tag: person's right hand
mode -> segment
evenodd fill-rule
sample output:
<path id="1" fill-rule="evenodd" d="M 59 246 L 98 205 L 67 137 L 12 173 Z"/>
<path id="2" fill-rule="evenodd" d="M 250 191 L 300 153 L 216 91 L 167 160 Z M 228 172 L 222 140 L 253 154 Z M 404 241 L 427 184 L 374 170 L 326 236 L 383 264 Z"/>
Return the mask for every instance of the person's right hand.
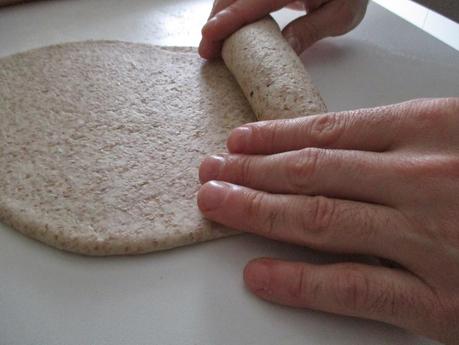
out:
<path id="1" fill-rule="evenodd" d="M 219 57 L 223 41 L 238 29 L 259 19 L 274 11 L 278 10 L 286 6 L 298 9 L 304 8 L 307 13 L 288 24 L 283 30 L 283 34 L 295 51 L 299 54 L 318 40 L 330 36 L 336 36 L 344 34 L 356 27 L 364 17 L 368 0 L 305 0 L 301 1 L 285 0 L 215 0 L 209 19 L 202 29 L 202 39 L 199 49 L 199 53 L 203 58 L 210 59 Z"/>

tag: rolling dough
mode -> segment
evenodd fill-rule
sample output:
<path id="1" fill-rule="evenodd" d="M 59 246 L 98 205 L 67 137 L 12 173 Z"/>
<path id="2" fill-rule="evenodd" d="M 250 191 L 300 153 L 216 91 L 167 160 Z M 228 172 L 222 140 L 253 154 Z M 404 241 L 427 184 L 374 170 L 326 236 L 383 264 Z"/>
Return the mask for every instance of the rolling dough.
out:
<path id="1" fill-rule="evenodd" d="M 324 113 L 328 110 L 319 93 L 314 86 L 310 77 L 299 58 L 281 34 L 277 23 L 270 16 L 259 21 L 246 26 L 229 37 L 224 43 L 222 51 L 222 56 L 227 66 L 237 80 L 245 96 L 250 103 L 258 120 L 267 120 L 289 118 Z"/>
<path id="2" fill-rule="evenodd" d="M 61 249 L 88 255 L 114 255 L 146 253 L 217 238 L 236 233 L 203 219 L 196 206 L 196 193 L 199 187 L 198 166 L 206 155 L 225 151 L 225 142 L 230 130 L 255 119 L 251 108 L 230 72 L 221 61 L 207 63 L 200 59 L 193 48 L 164 48 L 132 43 L 97 41 L 65 44 L 37 49 L 0 59 L 0 219 L 25 235 Z M 237 49 L 244 50 L 253 43 L 242 40 L 231 50 L 237 55 Z M 282 103 L 286 100 L 275 98 L 274 103 Z M 261 79 L 267 71 L 259 71 Z"/>

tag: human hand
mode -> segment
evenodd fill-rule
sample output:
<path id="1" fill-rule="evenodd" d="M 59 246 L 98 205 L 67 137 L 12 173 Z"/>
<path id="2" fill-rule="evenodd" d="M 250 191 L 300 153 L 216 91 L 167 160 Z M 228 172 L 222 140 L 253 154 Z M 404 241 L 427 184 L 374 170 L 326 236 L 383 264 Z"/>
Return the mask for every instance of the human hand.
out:
<path id="1" fill-rule="evenodd" d="M 283 33 L 295 51 L 299 54 L 315 42 L 325 37 L 342 35 L 357 26 L 363 18 L 369 0 L 306 0 L 302 1 L 284 0 L 215 0 L 208 22 L 204 26 L 202 30 L 203 37 L 199 47 L 199 53 L 203 58 L 210 59 L 220 56 L 222 42 L 234 32 L 243 26 L 262 18 L 272 12 L 287 6 L 298 9 L 302 7 L 308 14 L 293 21 L 284 28 Z"/>
<path id="2" fill-rule="evenodd" d="M 252 261 L 245 267 L 244 278 L 249 290 L 263 299 L 295 307 L 303 307 L 386 322 L 450 344 L 459 344 L 459 98 L 412 101 L 384 107 L 249 124 L 232 131 L 227 142 L 229 154 L 212 156 L 204 160 L 200 168 L 201 188 L 198 195 L 198 205 L 206 218 L 236 229 L 329 252 L 371 255 L 398 263 L 402 268 L 392 268 L 354 263 L 316 265 L 263 258 Z"/>

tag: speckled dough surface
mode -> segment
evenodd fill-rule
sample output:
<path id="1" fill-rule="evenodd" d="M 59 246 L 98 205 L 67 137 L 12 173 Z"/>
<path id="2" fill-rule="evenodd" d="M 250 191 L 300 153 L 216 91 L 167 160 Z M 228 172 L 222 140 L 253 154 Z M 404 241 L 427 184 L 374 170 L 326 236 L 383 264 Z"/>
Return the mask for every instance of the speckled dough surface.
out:
<path id="1" fill-rule="evenodd" d="M 310 77 L 299 58 L 284 38 L 276 22 L 270 16 L 244 27 L 236 32 L 225 41 L 222 51 L 222 56 L 227 66 L 235 77 L 259 120 L 267 120 L 296 117 L 321 113 L 325 113 L 327 109 L 319 93 L 314 86 Z"/>
<path id="2" fill-rule="evenodd" d="M 198 189 L 198 166 L 204 155 L 223 151 L 227 135 L 232 128 L 254 120 L 252 111 L 236 82 L 222 62 L 204 63 L 191 48 L 167 50 L 147 45 L 116 42 L 83 42 L 47 47 L 0 59 L 0 219 L 26 235 L 61 249 L 91 255 L 139 254 L 216 238 L 231 234 L 228 230 L 204 220 L 197 209 L 195 197 Z"/>

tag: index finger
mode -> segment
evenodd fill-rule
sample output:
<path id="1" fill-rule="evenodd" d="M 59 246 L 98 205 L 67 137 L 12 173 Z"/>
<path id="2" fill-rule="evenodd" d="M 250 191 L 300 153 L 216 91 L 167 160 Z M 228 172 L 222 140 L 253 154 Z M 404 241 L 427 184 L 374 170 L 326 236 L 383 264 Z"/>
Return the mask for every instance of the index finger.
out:
<path id="1" fill-rule="evenodd" d="M 215 0 L 210 14 L 208 20 L 209 20 L 215 16 L 215 14 L 216 14 L 229 6 L 233 3 L 237 1 L 238 0 Z"/>
<path id="2" fill-rule="evenodd" d="M 415 115 L 419 110 L 419 102 L 412 101 L 403 103 L 381 107 L 315 115 L 291 119 L 267 121 L 248 124 L 235 129 L 231 132 L 227 142 L 228 149 L 231 153 L 254 154 L 271 154 L 311 147 L 382 152 L 388 151 L 399 145 L 401 141 L 406 142 L 414 136 L 414 129 L 418 128 L 419 133 L 426 133 L 419 128 L 419 119 Z"/>
<path id="3" fill-rule="evenodd" d="M 273 0 L 269 1 L 265 0 L 237 0 L 224 9 L 215 14 L 216 15 L 205 24 L 202 30 L 203 38 L 209 41 L 217 42 L 226 38 L 243 26 L 262 18 L 272 12 L 281 9 L 293 0 Z"/>

